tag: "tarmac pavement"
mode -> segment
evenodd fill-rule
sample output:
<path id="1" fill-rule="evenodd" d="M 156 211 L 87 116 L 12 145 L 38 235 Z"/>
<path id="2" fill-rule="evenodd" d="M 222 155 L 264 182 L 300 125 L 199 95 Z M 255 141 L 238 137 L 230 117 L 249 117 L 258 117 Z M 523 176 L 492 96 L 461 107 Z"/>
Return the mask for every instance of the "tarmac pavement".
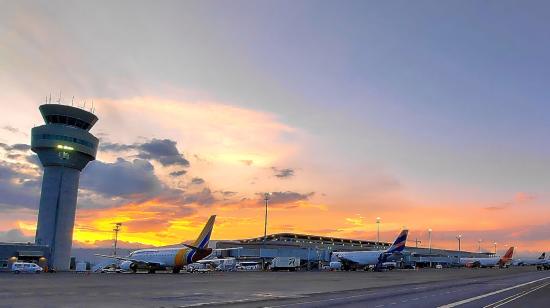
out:
<path id="1" fill-rule="evenodd" d="M 190 307 L 213 306 L 256 307 L 325 307 L 329 306 L 350 307 L 475 307 L 547 307 L 550 302 L 550 271 L 537 271 L 532 266 L 506 269 L 444 269 L 400 270 L 379 273 L 369 272 L 222 272 L 183 274 L 88 274 L 66 273 L 44 274 L 24 274 L 16 275 L 9 273 L 0 273 L 0 307 Z"/>

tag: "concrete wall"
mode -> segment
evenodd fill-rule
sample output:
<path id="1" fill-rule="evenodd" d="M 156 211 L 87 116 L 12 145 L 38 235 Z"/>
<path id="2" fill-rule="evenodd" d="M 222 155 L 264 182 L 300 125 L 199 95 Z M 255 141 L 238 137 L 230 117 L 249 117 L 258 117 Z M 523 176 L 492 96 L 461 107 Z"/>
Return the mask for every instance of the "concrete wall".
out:
<path id="1" fill-rule="evenodd" d="M 51 246 L 52 255 L 49 263 L 51 267 L 57 270 L 68 270 L 70 263 L 70 256 L 76 207 L 80 171 L 76 169 L 54 166 L 44 168 L 43 178 L 36 238 L 36 244 Z"/>

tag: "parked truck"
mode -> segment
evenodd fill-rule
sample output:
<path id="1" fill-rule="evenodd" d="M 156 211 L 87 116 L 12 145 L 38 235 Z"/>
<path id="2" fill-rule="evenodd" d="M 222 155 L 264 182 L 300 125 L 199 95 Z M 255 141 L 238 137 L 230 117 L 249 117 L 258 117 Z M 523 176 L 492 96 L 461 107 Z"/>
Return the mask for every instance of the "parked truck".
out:
<path id="1" fill-rule="evenodd" d="M 274 257 L 269 267 L 269 269 L 273 271 L 283 270 L 294 271 L 300 267 L 300 258 L 294 257 Z"/>

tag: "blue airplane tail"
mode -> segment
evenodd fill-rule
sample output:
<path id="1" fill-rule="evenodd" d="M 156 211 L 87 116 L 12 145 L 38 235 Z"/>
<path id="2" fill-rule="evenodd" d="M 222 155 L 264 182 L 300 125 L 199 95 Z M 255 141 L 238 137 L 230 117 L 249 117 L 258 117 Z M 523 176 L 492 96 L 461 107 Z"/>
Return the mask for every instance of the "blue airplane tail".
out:
<path id="1" fill-rule="evenodd" d="M 403 251 L 404 250 L 408 234 L 408 230 L 406 230 L 408 229 L 402 230 L 392 245 L 392 246 L 387 249 L 386 252 L 391 254 L 394 253 L 399 253 Z"/>

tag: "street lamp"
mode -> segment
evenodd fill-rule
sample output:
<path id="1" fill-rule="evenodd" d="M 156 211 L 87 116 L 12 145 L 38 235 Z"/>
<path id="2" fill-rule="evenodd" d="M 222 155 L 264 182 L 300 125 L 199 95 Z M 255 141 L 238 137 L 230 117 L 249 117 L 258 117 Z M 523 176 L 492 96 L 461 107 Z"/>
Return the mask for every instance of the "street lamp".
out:
<path id="1" fill-rule="evenodd" d="M 430 261 L 430 268 L 432 268 L 432 264 L 431 247 L 431 237 L 432 229 L 430 228 L 428 229 L 429 241 L 429 253 L 430 257 L 429 255 Z"/>
<path id="2" fill-rule="evenodd" d="M 461 241 L 462 235 L 460 234 L 456 237 L 458 241 L 458 251 L 461 252 Z"/>
<path id="3" fill-rule="evenodd" d="M 482 239 L 479 239 L 478 242 L 478 252 L 481 253 L 481 245 Z"/>
<path id="4" fill-rule="evenodd" d="M 496 257 L 497 254 L 497 242 L 495 242 L 493 243 L 494 247 L 494 253 Z"/>
<path id="5" fill-rule="evenodd" d="M 380 224 L 381 218 L 379 217 L 376 218 L 377 228 L 377 246 L 381 245 L 380 244 Z"/>
<path id="6" fill-rule="evenodd" d="M 114 251 L 113 255 L 116 256 L 117 252 L 118 232 L 119 234 L 120 228 L 122 224 L 121 222 L 117 222 L 116 224 L 115 222 L 115 228 L 113 229 L 114 233 Z"/>
<path id="7" fill-rule="evenodd" d="M 429 237 L 429 252 L 431 255 L 431 236 L 432 230 L 430 227 L 428 230 L 429 235 L 428 233 Z"/>
<path id="8" fill-rule="evenodd" d="M 265 205 L 265 211 L 264 228 L 264 243 L 266 242 L 267 238 L 267 227 L 268 209 L 268 204 L 270 197 L 271 193 L 270 192 L 266 192 L 264 195 Z"/>

